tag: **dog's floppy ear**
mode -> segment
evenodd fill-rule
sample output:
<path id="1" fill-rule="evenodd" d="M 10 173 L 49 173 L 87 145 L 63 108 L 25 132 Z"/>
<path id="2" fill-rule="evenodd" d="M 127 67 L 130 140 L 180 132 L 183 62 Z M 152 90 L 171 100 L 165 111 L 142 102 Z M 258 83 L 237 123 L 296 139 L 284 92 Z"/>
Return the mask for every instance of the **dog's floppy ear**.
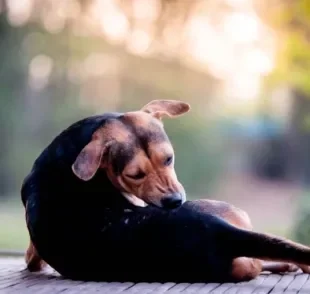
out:
<path id="1" fill-rule="evenodd" d="M 79 154 L 76 159 L 72 166 L 72 170 L 77 177 L 85 181 L 90 180 L 94 176 L 98 169 L 101 164 L 103 156 L 107 151 L 109 146 L 111 145 L 111 141 L 106 142 L 99 136 L 94 136 L 91 141 L 91 142 L 86 145 Z"/>
<path id="2" fill-rule="evenodd" d="M 181 115 L 189 111 L 190 109 L 190 105 L 186 103 L 180 101 L 174 100 L 153 100 L 143 107 L 141 110 L 150 114 L 156 118 L 161 119 L 165 116 L 172 117 L 176 117 Z"/>

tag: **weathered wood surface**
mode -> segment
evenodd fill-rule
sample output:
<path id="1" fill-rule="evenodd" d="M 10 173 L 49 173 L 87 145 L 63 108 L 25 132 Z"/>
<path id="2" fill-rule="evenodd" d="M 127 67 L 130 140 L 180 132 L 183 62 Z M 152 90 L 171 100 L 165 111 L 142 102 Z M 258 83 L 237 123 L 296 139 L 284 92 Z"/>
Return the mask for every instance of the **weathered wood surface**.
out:
<path id="1" fill-rule="evenodd" d="M 170 294 L 182 293 L 187 294 L 191 293 L 194 294 L 217 293 L 234 294 L 241 293 L 262 294 L 269 293 L 273 294 L 284 293 L 291 294 L 295 293 L 310 294 L 310 276 L 299 272 L 282 275 L 278 275 L 265 273 L 261 275 L 256 279 L 246 283 L 239 283 L 235 284 L 231 283 L 223 284 L 212 283 L 208 284 L 189 284 L 185 283 L 181 284 L 169 283 L 140 283 L 136 284 L 130 283 L 119 283 L 91 282 L 73 281 L 64 279 L 51 269 L 48 269 L 40 273 L 30 273 L 25 269 L 25 265 L 22 258 L 6 258 L 0 258 L 0 294 L 18 293 L 45 294 L 50 293 L 54 294 L 59 293 L 67 294 L 84 293 L 90 294 L 94 293 L 151 294 L 157 294 L 161 293 Z"/>

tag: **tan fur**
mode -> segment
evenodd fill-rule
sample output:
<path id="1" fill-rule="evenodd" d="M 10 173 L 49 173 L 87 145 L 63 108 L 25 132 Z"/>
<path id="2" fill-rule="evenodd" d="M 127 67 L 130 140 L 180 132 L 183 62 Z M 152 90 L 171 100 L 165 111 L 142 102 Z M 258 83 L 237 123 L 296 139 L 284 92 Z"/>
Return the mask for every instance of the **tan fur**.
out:
<path id="1" fill-rule="evenodd" d="M 164 116 L 173 117 L 178 116 L 189 111 L 190 109 L 190 105 L 186 103 L 178 101 L 172 100 L 154 100 L 149 103 L 142 108 L 142 111 L 149 113 L 158 119 L 162 119 Z"/>
<path id="2" fill-rule="evenodd" d="M 28 270 L 32 272 L 34 272 L 42 270 L 46 265 L 46 263 L 42 260 L 32 242 L 30 240 L 30 243 L 25 255 L 25 261 L 27 265 Z"/>
<path id="3" fill-rule="evenodd" d="M 153 116 L 145 112 L 141 111 L 132 111 L 134 112 L 129 112 L 124 114 L 124 119 L 125 123 L 127 121 L 133 124 L 138 127 L 145 128 L 149 128 L 152 121 L 153 122 L 159 124 L 157 125 L 161 125 L 163 124 L 159 121 L 154 121 Z"/>
<path id="4" fill-rule="evenodd" d="M 181 115 L 190 109 L 189 105 L 180 101 L 168 100 L 156 100 L 151 102 L 138 111 L 128 112 L 122 116 L 122 122 L 114 120 L 98 130 L 93 134 L 92 139 L 83 149 L 72 166 L 72 169 L 76 176 L 85 181 L 90 180 L 95 174 L 99 168 L 105 169 L 107 175 L 116 188 L 118 188 L 133 204 L 143 202 L 150 203 L 160 207 L 162 206 L 161 200 L 166 197 L 174 193 L 179 193 L 185 195 L 184 188 L 178 180 L 174 169 L 174 154 L 173 149 L 169 140 L 162 142 L 152 141 L 151 134 L 163 135 L 165 131 L 160 120 L 164 116 L 175 117 Z M 150 141 L 148 144 L 148 149 L 150 154 L 146 154 L 145 150 L 141 149 L 132 150 L 134 154 L 132 160 L 129 162 L 120 175 L 115 175 L 112 167 L 106 155 L 107 151 L 109 147 L 113 148 L 113 144 L 129 142 L 131 137 L 136 134 L 130 132 L 130 128 L 125 127 L 127 124 L 150 133 Z M 132 175 L 142 171 L 146 176 L 142 179 L 133 179 L 127 176 Z M 163 165 L 168 156 L 173 156 L 173 161 L 171 165 L 167 166 Z M 142 201 L 136 201 L 139 197 Z"/>
<path id="5" fill-rule="evenodd" d="M 107 151 L 109 146 L 110 146 L 116 142 L 126 142 L 131 134 L 121 123 L 115 120 L 113 123 L 110 123 L 99 129 L 94 133 L 90 142 L 85 146 L 76 159 L 72 166 L 72 170 L 76 176 L 85 181 L 90 180 L 95 174 L 99 168 L 106 168 L 107 163 L 104 159 L 105 152 Z"/>
<path id="6" fill-rule="evenodd" d="M 118 182 L 125 190 L 139 198 L 148 203 L 152 203 L 158 206 L 161 206 L 161 199 L 174 192 L 183 192 L 183 188 L 177 178 L 173 163 L 169 166 L 164 166 L 163 163 L 168 154 L 173 156 L 173 149 L 169 143 L 165 142 L 165 143 L 150 143 L 151 156 L 150 158 L 141 150 L 137 151 L 133 159 L 125 168 L 122 174 L 117 179 Z M 138 180 L 132 180 L 125 175 L 128 174 L 134 174 L 140 170 L 146 174 L 145 178 Z M 116 180 L 112 180 L 113 183 Z"/>

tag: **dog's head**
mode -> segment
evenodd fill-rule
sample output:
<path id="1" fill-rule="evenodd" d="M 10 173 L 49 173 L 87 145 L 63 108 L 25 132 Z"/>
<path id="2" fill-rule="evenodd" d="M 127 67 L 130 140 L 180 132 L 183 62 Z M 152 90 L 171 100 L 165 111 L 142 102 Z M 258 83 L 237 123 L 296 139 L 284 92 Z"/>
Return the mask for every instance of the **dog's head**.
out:
<path id="1" fill-rule="evenodd" d="M 185 192 L 183 187 L 177 178 L 174 167 L 174 151 L 169 139 L 163 127 L 162 118 L 167 117 L 176 117 L 189 111 L 190 107 L 188 104 L 178 101 L 170 100 L 155 100 L 144 106 L 141 110 L 133 112 L 128 112 L 115 119 L 112 119 L 94 133 L 91 141 L 85 146 L 76 159 L 72 167 L 74 174 L 86 182 L 91 179 L 99 168 L 105 169 L 106 173 L 110 180 L 123 194 L 129 201 L 138 206 L 143 206 L 150 204 L 160 207 L 169 208 L 175 208 L 181 205 L 185 200 Z"/>

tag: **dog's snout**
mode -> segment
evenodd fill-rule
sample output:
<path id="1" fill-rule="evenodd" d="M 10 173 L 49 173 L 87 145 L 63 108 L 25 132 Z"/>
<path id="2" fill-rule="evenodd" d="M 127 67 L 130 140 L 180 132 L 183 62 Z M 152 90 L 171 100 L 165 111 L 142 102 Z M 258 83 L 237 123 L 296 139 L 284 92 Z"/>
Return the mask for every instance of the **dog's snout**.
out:
<path id="1" fill-rule="evenodd" d="M 162 203 L 163 208 L 172 209 L 176 208 L 182 205 L 183 201 L 183 198 L 181 193 L 174 193 L 168 196 L 167 196 L 161 200 L 161 205 Z"/>

